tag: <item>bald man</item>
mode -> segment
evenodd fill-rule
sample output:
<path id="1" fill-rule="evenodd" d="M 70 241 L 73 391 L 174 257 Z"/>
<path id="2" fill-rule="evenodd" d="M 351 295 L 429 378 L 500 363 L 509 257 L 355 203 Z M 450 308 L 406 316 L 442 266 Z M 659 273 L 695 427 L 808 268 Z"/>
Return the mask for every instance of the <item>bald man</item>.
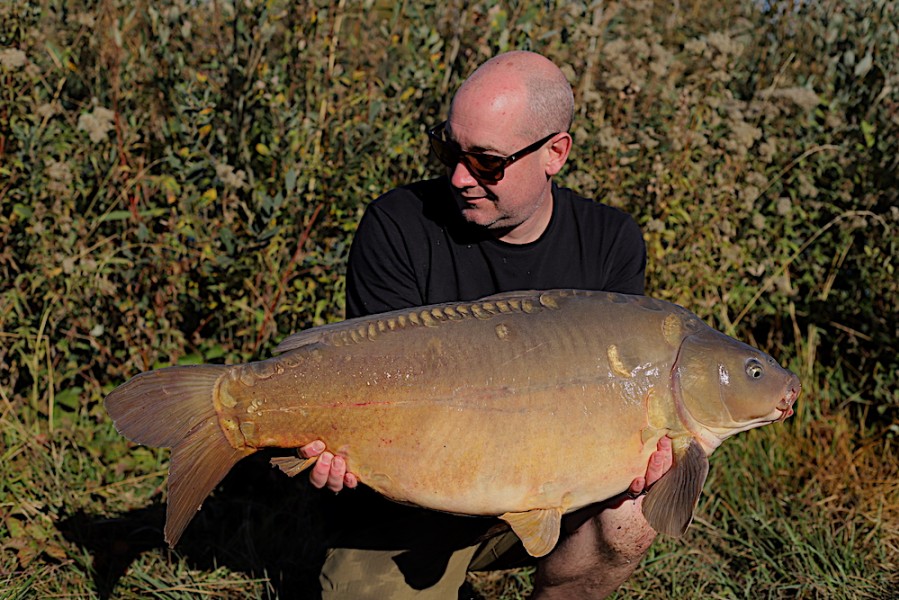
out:
<path id="1" fill-rule="evenodd" d="M 568 132 L 575 108 L 570 85 L 558 67 L 540 54 L 510 51 L 485 62 L 463 84 L 453 98 L 447 120 L 428 130 L 432 152 L 447 168 L 446 176 L 397 188 L 369 204 L 351 246 L 347 277 L 347 318 L 435 303 L 472 300 L 510 290 L 572 288 L 643 294 L 646 250 L 638 225 L 627 214 L 558 186 L 551 179 L 564 167 L 573 143 Z M 496 535 L 490 520 L 454 516 L 396 505 L 363 488 L 333 500 L 342 528 L 320 574 L 324 598 L 382 599 L 411 598 L 456 599 L 467 571 L 515 567 L 533 562 L 510 531 Z M 604 598 L 627 580 L 656 535 L 640 512 L 642 499 L 623 496 L 566 516 L 562 538 L 554 551 L 537 562 L 534 598 Z M 337 491 L 357 484 L 342 458 L 325 451 L 320 441 L 301 449 L 304 456 L 321 455 L 310 476 L 314 485 Z M 670 439 L 663 438 L 648 464 L 646 476 L 633 481 L 631 492 L 638 495 L 671 467 Z M 459 365 L 459 376 L 464 379 L 465 365 Z"/>

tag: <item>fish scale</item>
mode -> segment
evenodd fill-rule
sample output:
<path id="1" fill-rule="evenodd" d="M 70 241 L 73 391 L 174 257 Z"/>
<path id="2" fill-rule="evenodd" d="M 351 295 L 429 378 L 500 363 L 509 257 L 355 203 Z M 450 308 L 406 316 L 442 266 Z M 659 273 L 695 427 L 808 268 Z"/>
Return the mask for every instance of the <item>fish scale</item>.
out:
<path id="1" fill-rule="evenodd" d="M 284 353 L 267 360 L 243 365 L 175 367 L 140 374 L 108 395 L 106 406 L 120 432 L 136 442 L 173 447 L 165 538 L 174 546 L 204 497 L 239 459 L 265 447 L 299 448 L 319 438 L 332 453 L 343 456 L 360 481 L 393 500 L 457 514 L 498 516 L 508 522 L 532 555 L 543 555 L 555 546 L 563 514 L 625 492 L 634 479 L 642 476 L 659 439 L 666 435 L 675 440 L 675 466 L 651 489 L 643 505 L 648 522 L 658 530 L 678 536 L 689 523 L 708 468 L 708 456 L 728 435 L 786 418 L 799 392 L 799 380 L 763 353 L 706 326 L 688 310 L 660 300 L 602 292 L 556 291 L 507 293 L 478 301 L 421 307 L 314 328 L 287 338 L 277 349 Z M 295 475 L 313 462 L 287 458 L 277 460 L 284 473 Z"/>

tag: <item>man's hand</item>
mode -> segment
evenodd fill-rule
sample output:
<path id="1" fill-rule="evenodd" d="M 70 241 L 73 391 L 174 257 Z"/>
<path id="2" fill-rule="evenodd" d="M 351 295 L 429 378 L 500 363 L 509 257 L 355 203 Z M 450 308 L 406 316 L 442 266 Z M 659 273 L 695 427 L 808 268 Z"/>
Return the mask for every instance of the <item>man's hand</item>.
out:
<path id="1" fill-rule="evenodd" d="M 648 524 L 642 514 L 642 497 L 633 500 L 623 496 L 614 502 L 586 508 L 571 514 L 564 524 L 571 533 L 562 539 L 554 551 L 539 561 L 533 599 L 546 600 L 557 598 L 605 598 L 629 578 L 656 536 L 656 532 Z M 629 489 L 632 495 L 640 494 L 662 477 L 673 465 L 673 456 L 670 438 L 663 437 L 650 457 L 645 475 L 634 479 Z"/>
<path id="2" fill-rule="evenodd" d="M 628 490 L 634 495 L 640 495 L 662 477 L 671 467 L 673 463 L 673 456 L 671 443 L 671 439 L 666 436 L 661 438 L 657 444 L 657 449 L 650 457 L 645 477 L 641 477 L 635 478 Z"/>
<path id="3" fill-rule="evenodd" d="M 356 487 L 358 482 L 355 475 L 346 471 L 346 461 L 341 457 L 324 451 L 325 445 L 322 441 L 317 440 L 298 449 L 303 458 L 319 457 L 310 471 L 310 480 L 313 486 L 317 488 L 325 487 L 336 493 L 345 488 L 351 489 Z"/>

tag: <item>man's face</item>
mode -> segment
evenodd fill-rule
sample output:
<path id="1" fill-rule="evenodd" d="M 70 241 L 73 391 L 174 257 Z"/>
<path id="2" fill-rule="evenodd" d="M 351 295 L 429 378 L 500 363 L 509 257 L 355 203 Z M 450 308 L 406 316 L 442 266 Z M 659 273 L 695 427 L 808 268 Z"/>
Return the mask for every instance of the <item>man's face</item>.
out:
<path id="1" fill-rule="evenodd" d="M 548 224 L 552 209 L 550 180 L 544 165 L 547 159 L 547 149 L 543 147 L 507 166 L 502 180 L 492 183 L 477 179 L 461 161 L 448 171 L 450 182 L 456 193 L 463 216 L 469 222 L 491 229 L 501 239 L 523 243 L 538 238 Z M 537 141 L 521 135 L 520 117 L 525 114 L 524 102 L 520 95 L 505 94 L 486 101 L 472 94 L 457 98 L 446 128 L 446 135 L 467 151 L 507 156 Z"/>

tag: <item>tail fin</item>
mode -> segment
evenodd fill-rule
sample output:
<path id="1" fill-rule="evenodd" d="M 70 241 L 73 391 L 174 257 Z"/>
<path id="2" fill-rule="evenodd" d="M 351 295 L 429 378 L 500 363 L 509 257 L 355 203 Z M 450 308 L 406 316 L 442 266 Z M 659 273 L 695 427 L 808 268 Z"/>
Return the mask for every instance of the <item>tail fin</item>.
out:
<path id="1" fill-rule="evenodd" d="M 151 446 L 172 448 L 168 485 L 168 498 L 165 539 L 173 548 L 203 501 L 233 466 L 242 458 L 256 451 L 252 448 L 234 449 L 221 430 L 213 401 L 214 385 L 229 367 L 217 365 L 197 365 L 172 367 L 141 373 L 106 396 L 105 406 L 119 433 L 135 442 Z"/>

